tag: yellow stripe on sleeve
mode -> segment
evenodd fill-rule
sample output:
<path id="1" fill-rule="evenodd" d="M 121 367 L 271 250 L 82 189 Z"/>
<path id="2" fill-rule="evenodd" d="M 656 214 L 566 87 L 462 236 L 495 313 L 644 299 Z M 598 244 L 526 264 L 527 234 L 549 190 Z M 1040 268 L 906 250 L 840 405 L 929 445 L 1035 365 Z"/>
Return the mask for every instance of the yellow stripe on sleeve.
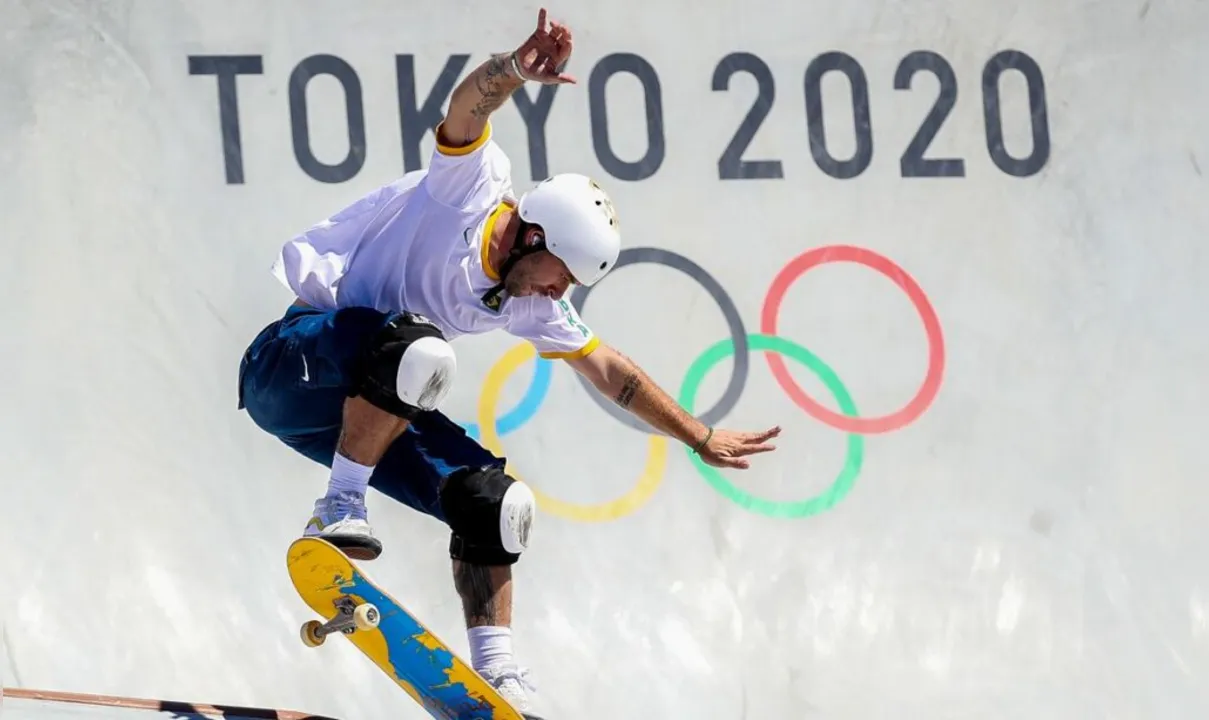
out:
<path id="1" fill-rule="evenodd" d="M 601 340 L 597 337 L 593 337 L 588 343 L 578 350 L 566 352 L 542 352 L 538 354 L 543 358 L 548 359 L 561 359 L 565 360 L 582 358 L 587 356 L 597 349 Z"/>
<path id="2" fill-rule="evenodd" d="M 457 147 L 446 145 L 440 142 L 441 132 L 444 122 L 438 125 L 436 130 L 437 146 L 437 150 L 442 154 L 448 156 L 461 156 L 469 154 L 480 148 L 490 139 L 492 132 L 492 128 L 489 120 L 482 134 L 469 145 L 462 147 Z"/>

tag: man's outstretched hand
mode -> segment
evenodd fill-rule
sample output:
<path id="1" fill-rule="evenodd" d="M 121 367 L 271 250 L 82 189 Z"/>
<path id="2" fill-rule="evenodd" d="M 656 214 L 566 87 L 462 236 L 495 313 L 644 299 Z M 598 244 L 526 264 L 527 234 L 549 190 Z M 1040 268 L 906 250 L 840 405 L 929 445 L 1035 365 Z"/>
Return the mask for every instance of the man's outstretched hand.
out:
<path id="1" fill-rule="evenodd" d="M 523 78 L 544 84 L 577 83 L 573 76 L 559 71 L 570 57 L 572 50 L 572 34 L 570 28 L 551 20 L 547 29 L 546 8 L 540 8 L 538 17 L 537 26 L 533 33 L 516 51 L 516 56 Z"/>
<path id="2" fill-rule="evenodd" d="M 780 434 L 781 428 L 777 426 L 762 432 L 739 432 L 721 429 L 716 429 L 704 447 L 699 451 L 699 455 L 706 464 L 716 467 L 746 469 L 751 465 L 745 456 L 776 450 L 776 446 L 767 442 Z"/>

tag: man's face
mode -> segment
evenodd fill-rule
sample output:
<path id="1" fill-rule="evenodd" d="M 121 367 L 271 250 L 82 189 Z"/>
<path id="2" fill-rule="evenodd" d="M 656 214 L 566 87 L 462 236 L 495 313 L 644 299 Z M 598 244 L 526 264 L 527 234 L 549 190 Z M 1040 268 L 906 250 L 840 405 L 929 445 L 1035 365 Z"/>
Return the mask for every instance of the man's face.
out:
<path id="1" fill-rule="evenodd" d="M 556 299 L 562 297 L 574 280 L 572 274 L 563 262 L 548 251 L 542 251 L 522 257 L 512 269 L 506 282 L 506 289 L 511 296 L 518 297 L 532 295 L 542 295 Z M 540 233 L 539 229 L 531 227 L 524 241 L 531 245 Z"/>
<path id="2" fill-rule="evenodd" d="M 515 297 L 534 295 L 543 295 L 553 298 L 561 298 L 573 282 L 571 274 L 563 262 L 547 251 L 541 251 L 524 257 L 518 261 L 509 274 L 506 284 L 506 288 L 509 294 Z"/>

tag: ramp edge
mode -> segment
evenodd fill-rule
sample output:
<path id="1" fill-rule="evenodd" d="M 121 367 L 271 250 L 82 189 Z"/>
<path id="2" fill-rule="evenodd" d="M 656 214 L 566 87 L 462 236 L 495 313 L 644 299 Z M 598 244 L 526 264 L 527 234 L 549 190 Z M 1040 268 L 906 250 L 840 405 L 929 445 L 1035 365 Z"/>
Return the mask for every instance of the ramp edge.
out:
<path id="1" fill-rule="evenodd" d="M 83 693 L 4 687 L 3 697 L 48 702 L 57 702 L 147 710 L 156 712 L 187 713 L 216 718 L 241 718 L 263 720 L 339 720 L 334 718 L 287 710 L 148 699 Z"/>

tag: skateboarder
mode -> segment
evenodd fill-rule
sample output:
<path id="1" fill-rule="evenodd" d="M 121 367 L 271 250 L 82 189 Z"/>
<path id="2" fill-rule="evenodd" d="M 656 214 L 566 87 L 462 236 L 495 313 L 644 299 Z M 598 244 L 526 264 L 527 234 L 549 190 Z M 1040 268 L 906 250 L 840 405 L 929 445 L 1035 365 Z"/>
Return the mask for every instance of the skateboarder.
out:
<path id="1" fill-rule="evenodd" d="M 572 52 L 572 32 L 563 24 L 548 21 L 542 8 L 534 31 L 515 51 L 490 56 L 456 87 L 436 134 L 436 147 L 427 169 L 412 172 L 374 191 L 285 243 L 272 270 L 298 300 L 254 339 L 239 365 L 239 403 L 257 425 L 303 455 L 331 469 L 327 492 L 317 500 L 303 534 L 325 537 L 355 559 L 372 560 L 383 551 L 368 522 L 364 496 L 369 486 L 448 525 L 454 583 L 462 600 L 473 667 L 529 717 L 541 717 L 535 695 L 513 658 L 511 636 L 511 568 L 529 544 L 535 501 L 531 490 L 504 472 L 505 461 L 486 450 L 438 410 L 454 381 L 456 364 L 449 342 L 458 336 L 500 329 L 531 342 L 544 358 L 561 358 L 611 399 L 719 467 L 747 468 L 749 455 L 770 451 L 779 427 L 757 433 L 708 428 L 687 413 L 628 358 L 599 340 L 561 297 L 573 282 L 591 286 L 612 269 L 621 248 L 618 215 L 608 195 L 590 178 L 574 173 L 555 174 L 515 199 L 508 158 L 494 140 L 489 119 L 526 80 L 549 85 L 576 82 L 560 70 Z"/>

